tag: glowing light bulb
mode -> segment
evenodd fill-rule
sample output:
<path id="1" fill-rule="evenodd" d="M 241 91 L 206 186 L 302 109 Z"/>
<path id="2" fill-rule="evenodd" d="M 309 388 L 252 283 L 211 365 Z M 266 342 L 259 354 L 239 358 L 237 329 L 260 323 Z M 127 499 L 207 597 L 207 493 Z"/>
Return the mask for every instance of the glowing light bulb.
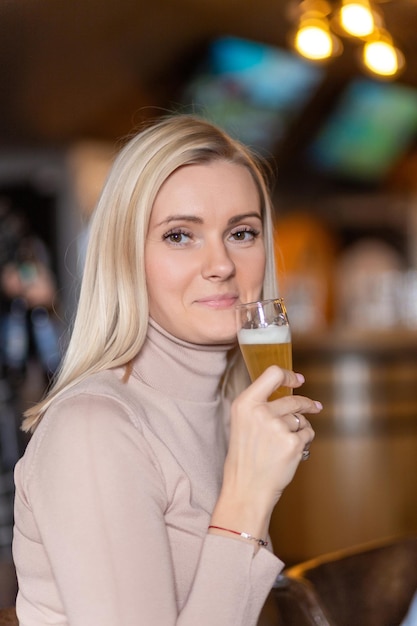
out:
<path id="1" fill-rule="evenodd" d="M 345 31 L 354 36 L 359 37 L 363 37 L 372 33 L 374 29 L 374 17 L 368 5 L 360 2 L 352 2 L 343 5 L 340 12 L 340 22 Z"/>
<path id="2" fill-rule="evenodd" d="M 333 44 L 331 35 L 326 28 L 321 27 L 317 25 L 312 24 L 301 26 L 297 33 L 295 39 L 295 46 L 298 52 L 308 59 L 319 60 L 327 58 L 331 56 L 333 51 Z"/>
<path id="3" fill-rule="evenodd" d="M 398 72 L 402 57 L 400 52 L 388 42 L 384 41 L 373 41 L 368 43 L 364 46 L 363 57 L 365 65 L 374 73 L 384 76 L 393 76 Z"/>

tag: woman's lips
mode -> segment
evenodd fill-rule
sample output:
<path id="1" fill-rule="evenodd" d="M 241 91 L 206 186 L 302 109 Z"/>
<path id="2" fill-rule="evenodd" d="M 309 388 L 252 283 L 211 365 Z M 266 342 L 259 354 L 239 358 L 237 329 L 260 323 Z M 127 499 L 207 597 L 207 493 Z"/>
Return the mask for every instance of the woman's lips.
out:
<path id="1" fill-rule="evenodd" d="M 217 295 L 209 296 L 196 300 L 197 303 L 210 308 L 218 309 L 229 308 L 234 306 L 238 300 L 238 296 L 231 294 L 225 294 L 221 295 Z"/>

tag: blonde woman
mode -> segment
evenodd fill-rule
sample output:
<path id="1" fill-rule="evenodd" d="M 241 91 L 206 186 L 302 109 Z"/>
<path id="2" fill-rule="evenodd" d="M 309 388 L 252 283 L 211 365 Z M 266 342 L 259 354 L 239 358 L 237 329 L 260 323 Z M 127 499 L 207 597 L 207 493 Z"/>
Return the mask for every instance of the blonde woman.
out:
<path id="1" fill-rule="evenodd" d="M 275 292 L 271 205 L 262 170 L 248 150 L 211 124 L 190 116 L 174 116 L 161 120 L 130 140 L 120 153 L 110 173 L 94 215 L 78 309 L 71 340 L 59 377 L 47 398 L 26 414 L 25 428 L 34 432 L 25 454 L 16 467 L 15 531 L 13 548 L 19 583 L 17 610 L 21 626 L 54 624 L 77 626 L 246 626 L 255 625 L 266 597 L 283 565 L 266 542 L 271 512 L 315 435 L 304 413 L 317 413 L 322 405 L 298 394 L 268 403 L 267 398 L 281 383 L 297 389 L 304 377 L 272 366 L 253 385 L 239 385 L 234 306 Z"/>

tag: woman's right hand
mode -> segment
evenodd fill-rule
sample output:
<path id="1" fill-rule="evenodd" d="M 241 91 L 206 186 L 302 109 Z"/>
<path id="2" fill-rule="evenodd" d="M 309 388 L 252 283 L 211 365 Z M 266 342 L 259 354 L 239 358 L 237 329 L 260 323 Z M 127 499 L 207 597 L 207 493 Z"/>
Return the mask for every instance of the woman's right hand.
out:
<path id="1" fill-rule="evenodd" d="M 252 534 L 266 532 L 273 509 L 285 488 L 291 481 L 302 458 L 304 450 L 308 449 L 314 437 L 314 431 L 304 414 L 317 414 L 322 408 L 320 403 L 299 395 L 286 396 L 272 401 L 267 400 L 273 391 L 280 385 L 296 388 L 302 385 L 304 378 L 300 375 L 273 365 L 233 401 L 231 408 L 230 442 L 224 469 L 224 478 L 221 493 L 212 518 L 212 524 L 223 526 L 230 524 L 245 526 L 244 530 Z"/>

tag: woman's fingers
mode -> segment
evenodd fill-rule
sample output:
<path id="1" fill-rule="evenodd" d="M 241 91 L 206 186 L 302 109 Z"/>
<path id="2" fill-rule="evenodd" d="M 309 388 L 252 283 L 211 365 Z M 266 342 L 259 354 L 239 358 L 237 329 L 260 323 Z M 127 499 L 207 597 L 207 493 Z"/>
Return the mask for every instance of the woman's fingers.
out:
<path id="1" fill-rule="evenodd" d="M 301 395 L 288 395 L 272 401 L 267 401 L 270 396 L 278 387 L 282 385 L 293 388 L 300 387 L 304 381 L 304 377 L 300 374 L 275 366 L 271 366 L 264 371 L 262 375 L 249 386 L 235 401 L 236 404 L 247 408 L 249 406 L 253 408 L 267 403 L 271 417 L 276 417 L 283 418 L 287 421 L 289 430 L 294 431 L 301 430 L 309 424 L 303 414 L 315 414 L 321 411 L 323 407 L 321 403 Z"/>
<path id="2" fill-rule="evenodd" d="M 296 412 L 283 416 L 282 419 L 287 423 L 289 431 L 296 433 L 302 430 L 306 427 L 309 423 L 305 417 L 300 413 L 294 413 Z"/>
<path id="3" fill-rule="evenodd" d="M 261 376 L 252 383 L 241 395 L 244 401 L 265 402 L 276 389 L 281 386 L 289 387 L 295 389 L 301 386 L 304 382 L 304 375 L 275 366 L 270 366 L 263 372 Z M 281 415 L 287 413 L 316 413 L 321 411 L 322 407 L 321 403 L 307 398 L 304 396 L 290 395 L 270 402 L 271 407 L 277 406 Z"/>
<path id="4" fill-rule="evenodd" d="M 323 408 L 321 403 L 318 401 L 310 399 L 305 396 L 297 395 L 289 395 L 270 402 L 273 408 L 278 407 L 281 414 L 292 414 L 297 413 L 306 414 L 314 414 L 320 412 Z"/>
<path id="5" fill-rule="evenodd" d="M 302 375 L 289 370 L 286 370 L 277 366 L 270 366 L 250 385 L 242 395 L 248 396 L 254 400 L 261 401 L 265 401 L 278 387 L 283 386 L 293 388 L 299 388 L 304 382 L 304 378 Z"/>

